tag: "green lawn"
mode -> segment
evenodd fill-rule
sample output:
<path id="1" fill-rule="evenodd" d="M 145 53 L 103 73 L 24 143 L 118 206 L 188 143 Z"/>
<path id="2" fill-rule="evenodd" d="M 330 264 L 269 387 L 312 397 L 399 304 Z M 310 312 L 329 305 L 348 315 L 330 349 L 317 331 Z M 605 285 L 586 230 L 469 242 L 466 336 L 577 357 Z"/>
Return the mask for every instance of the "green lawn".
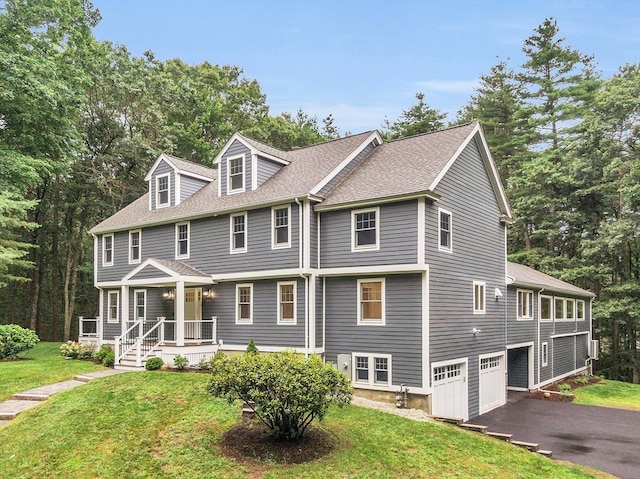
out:
<path id="1" fill-rule="evenodd" d="M 619 408 L 635 410 L 640 410 L 640 385 L 608 380 L 602 380 L 601 382 L 576 389 L 572 392 L 575 397 L 574 402 L 580 404 Z"/>
<path id="2" fill-rule="evenodd" d="M 331 435 L 337 447 L 331 455 L 308 464 L 288 466 L 265 463 L 241 464 L 222 455 L 217 444 L 222 434 L 240 419 L 239 407 L 211 397 L 205 390 L 209 375 L 165 372 L 137 372 L 96 380 L 82 387 L 59 394 L 0 428 L 0 470 L 5 478 L 93 477 L 110 478 L 240 478 L 244 477 L 283 478 L 454 478 L 611 478 L 606 474 L 580 467 L 561 464 L 502 442 L 436 422 L 415 422 L 378 411 L 349 406 L 341 410 L 332 410 L 320 426 Z"/>
<path id="3" fill-rule="evenodd" d="M 26 358 L 13 361 L 0 361 L 0 401 L 10 398 L 12 394 L 36 387 L 70 379 L 77 374 L 106 369 L 89 361 L 67 360 L 60 355 L 60 347 L 62 343 L 40 342 L 27 354 Z"/>

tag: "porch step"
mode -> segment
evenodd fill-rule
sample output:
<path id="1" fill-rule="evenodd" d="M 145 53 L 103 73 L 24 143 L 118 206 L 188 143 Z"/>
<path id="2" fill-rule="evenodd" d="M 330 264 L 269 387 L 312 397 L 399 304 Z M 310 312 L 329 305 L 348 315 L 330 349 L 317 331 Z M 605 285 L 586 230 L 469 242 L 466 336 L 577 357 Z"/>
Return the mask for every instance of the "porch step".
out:
<path id="1" fill-rule="evenodd" d="M 499 433 L 495 432 L 489 432 L 488 430 L 487 434 L 488 436 L 511 443 L 512 438 L 512 434 Z"/>
<path id="2" fill-rule="evenodd" d="M 488 427 L 483 425 L 472 424 L 466 423 L 464 423 L 459 425 L 461 428 L 484 434 L 488 433 L 487 432 Z"/>
<path id="3" fill-rule="evenodd" d="M 537 443 L 533 443 L 522 441 L 512 441 L 511 443 L 519 447 L 524 448 L 532 452 L 538 452 L 539 450 L 539 444 Z"/>
<path id="4" fill-rule="evenodd" d="M 135 366 L 131 366 L 123 365 L 117 364 L 119 365 L 114 365 L 114 370 L 123 371 L 141 371 L 146 370 L 144 366 L 139 367 Z"/>

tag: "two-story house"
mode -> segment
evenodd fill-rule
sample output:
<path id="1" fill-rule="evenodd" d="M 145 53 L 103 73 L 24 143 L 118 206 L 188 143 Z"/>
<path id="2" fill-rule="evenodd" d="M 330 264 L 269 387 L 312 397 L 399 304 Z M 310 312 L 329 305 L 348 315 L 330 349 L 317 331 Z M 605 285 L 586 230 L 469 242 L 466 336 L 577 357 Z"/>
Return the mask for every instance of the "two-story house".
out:
<path id="1" fill-rule="evenodd" d="M 100 310 L 94 326 L 99 341 L 115 344 L 117 365 L 141 366 L 149 355 L 159 355 L 169 362 L 179 353 L 193 364 L 217 351 L 243 351 L 252 338 L 262 353 L 292 348 L 304 354 L 319 354 L 349 375 L 357 391 L 371 395 L 393 397 L 403 383 L 414 401 L 435 415 L 470 418 L 505 403 L 508 356 L 517 359 L 521 348 L 537 348 L 529 328 L 519 336 L 507 337 L 509 299 L 506 263 L 506 228 L 511 219 L 510 208 L 480 126 L 475 123 L 385 143 L 375 131 L 286 152 L 235 133 L 208 168 L 163 153 L 148 172 L 148 193 L 90 230 L 95 239 L 95 283 L 100 295 Z M 517 277 L 514 283 L 545 297 L 544 290 Z M 549 371 L 531 362 L 544 376 L 530 376 L 528 386 L 540 384 Z M 575 318 L 580 307 L 588 319 L 589 303 L 572 303 Z M 566 346 L 557 334 L 547 348 Z M 546 323 L 534 321 L 545 332 Z"/>

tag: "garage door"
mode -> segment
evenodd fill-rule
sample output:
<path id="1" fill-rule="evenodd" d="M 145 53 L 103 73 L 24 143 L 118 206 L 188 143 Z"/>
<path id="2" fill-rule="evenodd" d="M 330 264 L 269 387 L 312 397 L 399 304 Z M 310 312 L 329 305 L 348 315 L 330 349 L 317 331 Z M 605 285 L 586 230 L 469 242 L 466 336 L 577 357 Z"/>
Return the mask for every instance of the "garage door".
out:
<path id="1" fill-rule="evenodd" d="M 480 358 L 480 369 L 479 386 L 480 394 L 479 413 L 482 414 L 505 404 L 506 395 L 505 392 L 505 382 L 504 355 L 499 355 Z"/>
<path id="2" fill-rule="evenodd" d="M 458 417 L 468 420 L 467 402 L 466 371 L 466 362 L 433 367 L 433 385 L 432 408 L 432 416 Z"/>

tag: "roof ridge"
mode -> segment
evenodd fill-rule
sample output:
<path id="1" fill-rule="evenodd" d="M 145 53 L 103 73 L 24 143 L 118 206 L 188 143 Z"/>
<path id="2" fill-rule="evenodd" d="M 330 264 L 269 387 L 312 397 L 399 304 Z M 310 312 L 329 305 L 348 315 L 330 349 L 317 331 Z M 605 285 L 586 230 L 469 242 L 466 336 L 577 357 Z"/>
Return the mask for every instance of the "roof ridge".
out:
<path id="1" fill-rule="evenodd" d="M 437 130 L 421 133 L 416 134 L 404 137 L 394 139 L 384 142 L 387 143 L 392 143 L 404 140 L 441 133 L 468 126 L 478 123 L 477 121 L 473 121 L 458 125 L 451 125 Z"/>
<path id="2" fill-rule="evenodd" d="M 211 170 L 216 171 L 216 169 L 201 163 L 196 162 L 179 157 L 170 153 L 164 152 L 163 153 L 163 154 L 171 158 L 171 159 L 178 160 L 185 163 L 196 166 L 210 169 Z"/>
<path id="3" fill-rule="evenodd" d="M 312 148 L 331 143 L 341 141 L 360 136 L 369 135 L 378 130 L 369 130 L 357 134 L 353 134 L 339 138 L 336 138 L 323 141 L 310 145 L 302 146 L 298 147 L 294 147 L 290 150 L 283 150 L 277 147 L 275 147 L 264 142 L 240 133 L 237 134 L 243 137 L 243 138 L 266 146 L 272 149 L 278 150 L 284 153 L 288 154 L 300 151 L 305 149 Z"/>

